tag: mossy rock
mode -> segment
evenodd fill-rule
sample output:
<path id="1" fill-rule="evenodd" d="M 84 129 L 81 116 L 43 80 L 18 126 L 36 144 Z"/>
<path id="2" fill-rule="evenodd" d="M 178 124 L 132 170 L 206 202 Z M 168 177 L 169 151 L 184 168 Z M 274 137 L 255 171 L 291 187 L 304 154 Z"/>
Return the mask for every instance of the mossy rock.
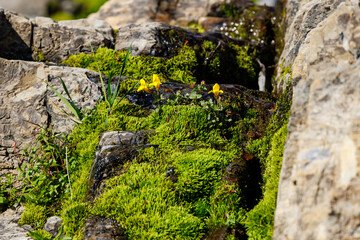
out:
<path id="1" fill-rule="evenodd" d="M 153 74 L 158 74 L 163 81 L 175 81 L 187 84 L 199 83 L 204 80 L 209 83 L 227 83 L 240 84 L 252 89 L 258 89 L 257 78 L 259 69 L 259 65 L 254 59 L 254 51 L 248 46 L 239 46 L 233 43 L 227 45 L 223 42 L 214 43 L 210 41 L 205 40 L 195 44 L 189 43 L 180 47 L 175 48 L 176 54 L 170 58 L 143 56 L 130 56 L 127 62 L 123 75 L 131 78 L 150 80 Z M 117 51 L 105 48 L 99 48 L 94 56 L 82 53 L 78 55 L 74 55 L 64 62 L 64 63 L 74 67 L 88 68 L 96 71 L 99 70 L 107 76 L 114 76 L 119 74 L 126 55 L 126 51 Z M 128 89 L 122 85 L 121 89 Z"/>

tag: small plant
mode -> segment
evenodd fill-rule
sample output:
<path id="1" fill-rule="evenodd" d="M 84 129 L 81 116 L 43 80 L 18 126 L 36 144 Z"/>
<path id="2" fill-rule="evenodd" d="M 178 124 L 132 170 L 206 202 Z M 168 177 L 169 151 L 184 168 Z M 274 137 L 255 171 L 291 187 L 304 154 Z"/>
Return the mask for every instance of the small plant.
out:
<path id="1" fill-rule="evenodd" d="M 40 229 L 42 230 L 29 231 L 27 230 L 30 237 L 34 239 L 35 240 L 71 240 L 73 239 L 67 236 L 62 236 L 63 232 L 63 227 L 61 227 L 60 230 L 57 235 L 53 238 L 49 233 L 44 230 Z"/>
<path id="2" fill-rule="evenodd" d="M 19 202 L 21 198 L 18 197 L 19 193 L 20 190 L 14 187 L 14 182 L 13 175 L 11 174 L 5 174 L 0 179 L 0 212 L 4 211 L 15 202 Z"/>
<path id="3" fill-rule="evenodd" d="M 68 90 L 63 80 L 63 79 L 60 78 L 60 80 L 64 89 L 66 93 L 66 94 L 70 100 L 69 102 L 65 97 L 62 96 L 60 92 L 59 92 L 52 86 L 49 83 L 45 82 L 61 100 L 67 107 L 75 116 L 75 118 L 73 117 L 68 113 L 62 109 L 60 108 L 54 103 L 55 107 L 56 107 L 76 123 L 81 123 L 83 118 L 83 116 L 81 112 L 76 106 L 70 95 Z"/>
<path id="4" fill-rule="evenodd" d="M 19 169 L 19 176 L 22 180 L 24 187 L 23 192 L 26 199 L 30 202 L 43 205 L 45 206 L 50 205 L 68 188 L 69 184 L 67 177 L 66 165 L 65 164 L 66 154 L 65 143 L 61 134 L 55 134 L 50 131 L 52 130 L 45 130 L 44 128 L 40 128 L 35 143 L 24 150 L 23 158 L 27 159 L 28 164 L 23 164 Z"/>

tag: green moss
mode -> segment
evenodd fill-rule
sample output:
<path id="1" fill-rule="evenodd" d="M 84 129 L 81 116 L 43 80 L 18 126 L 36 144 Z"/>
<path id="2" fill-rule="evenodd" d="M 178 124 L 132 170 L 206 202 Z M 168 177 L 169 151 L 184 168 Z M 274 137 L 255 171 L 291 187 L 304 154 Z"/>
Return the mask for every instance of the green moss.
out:
<path id="1" fill-rule="evenodd" d="M 203 224 L 200 219 L 191 214 L 189 208 L 180 205 L 173 190 L 174 184 L 165 177 L 166 165 L 150 163 L 134 163 L 129 166 L 128 171 L 124 174 L 116 177 L 107 182 L 107 189 L 96 201 L 92 213 L 105 215 L 115 219 L 126 227 L 129 239 L 200 239 L 203 231 Z"/>
<path id="2" fill-rule="evenodd" d="M 279 78 L 277 80 L 277 85 L 281 83 L 284 84 L 285 84 L 285 81 L 291 82 L 292 78 L 292 64 L 286 67 L 284 67 L 285 60 L 284 59 L 280 66 L 281 72 L 280 70 Z"/>
<path id="3" fill-rule="evenodd" d="M 287 126 L 285 123 L 282 128 L 277 131 L 273 136 L 272 140 L 270 144 L 270 150 L 267 158 L 265 162 L 265 170 L 263 180 L 265 183 L 263 190 L 264 197 L 260 201 L 253 209 L 246 214 L 246 218 L 243 222 L 247 230 L 247 234 L 249 237 L 249 239 L 272 239 L 273 227 L 274 221 L 274 217 L 278 187 L 280 173 L 282 161 L 284 146 L 286 140 L 287 132 Z"/>
<path id="4" fill-rule="evenodd" d="M 47 217 L 49 212 L 47 208 L 42 206 L 31 203 L 27 203 L 26 205 L 25 203 L 25 210 L 22 215 L 21 218 L 18 223 L 21 225 L 28 224 L 32 226 L 35 230 L 44 228 L 43 227 L 43 226 L 46 222 Z"/>
<path id="5" fill-rule="evenodd" d="M 45 59 L 43 54 L 40 52 L 38 54 L 38 59 L 36 60 L 40 61 L 43 61 Z"/>
<path id="6" fill-rule="evenodd" d="M 215 192 L 210 199 L 210 204 L 209 217 L 207 223 L 208 228 L 213 230 L 216 229 L 220 229 L 224 227 L 234 228 L 238 226 L 237 218 L 246 212 L 238 205 L 241 201 L 241 191 L 236 185 L 232 185 L 225 182 L 222 182 L 217 184 Z"/>
<path id="7" fill-rule="evenodd" d="M 204 33 L 205 31 L 205 30 L 201 25 L 194 22 L 191 22 L 188 26 L 188 27 L 191 31 L 193 28 L 196 32 L 200 33 Z"/>
<path id="8" fill-rule="evenodd" d="M 77 234 L 78 234 L 80 228 L 81 229 L 82 228 L 85 220 L 88 215 L 89 210 L 89 206 L 87 203 L 83 203 L 75 202 L 66 208 L 62 214 L 62 217 L 64 229 L 65 234 L 71 237 L 72 237 Z"/>
<path id="9" fill-rule="evenodd" d="M 220 132 L 217 128 L 212 126 L 211 122 L 208 119 L 209 113 L 203 108 L 199 106 L 183 106 L 164 106 L 158 111 L 151 114 L 149 118 L 150 127 L 156 130 L 156 134 L 151 139 L 151 143 L 158 144 L 163 148 L 173 148 L 190 145 L 193 146 L 220 146 L 225 144 L 224 140 L 221 136 Z"/>
<path id="10" fill-rule="evenodd" d="M 130 55 L 123 75 L 133 78 L 142 79 L 151 78 L 153 74 L 157 74 L 161 76 L 163 80 L 166 79 L 170 79 L 186 83 L 195 83 L 196 79 L 192 75 L 196 63 L 195 52 L 186 46 L 181 50 L 179 51 L 178 55 L 173 58 L 169 59 L 154 57 L 146 57 L 148 56 L 135 57 Z M 91 69 L 97 71 L 97 63 L 99 64 L 101 72 L 108 76 L 111 75 L 119 75 L 124 60 L 126 56 L 126 51 L 117 51 L 105 48 L 99 48 L 96 52 L 95 56 L 83 54 L 73 55 L 67 60 L 64 63 L 74 67 L 78 67 Z"/>
<path id="11" fill-rule="evenodd" d="M 284 147 L 287 135 L 287 125 L 290 113 L 291 99 L 292 95 L 291 86 L 288 86 L 286 91 L 282 94 L 277 103 L 277 106 L 271 119 L 269 125 L 263 138 L 251 141 L 248 142 L 246 147 L 247 151 L 257 156 L 261 161 L 263 168 L 263 196 L 257 205 L 243 216 L 239 216 L 239 221 L 243 224 L 250 239 L 272 239 L 273 228 L 277 194 Z"/>
<path id="12" fill-rule="evenodd" d="M 253 59 L 254 52 L 248 47 L 242 47 L 232 44 L 228 48 L 218 47 L 213 43 L 209 41 L 205 41 L 199 46 L 195 46 L 191 47 L 187 45 L 177 48 L 176 55 L 169 59 L 154 57 L 144 56 L 136 57 L 130 55 L 123 75 L 132 78 L 150 80 L 153 74 L 158 74 L 165 81 L 169 80 L 176 81 L 188 84 L 199 82 L 205 79 L 209 82 L 219 82 L 219 78 L 226 79 L 226 82 L 243 84 L 252 88 L 257 88 L 256 72 L 254 68 L 258 65 Z M 126 55 L 126 51 L 117 51 L 105 48 L 99 48 L 94 56 L 83 54 L 73 55 L 67 59 L 64 63 L 74 67 L 86 68 L 98 71 L 97 63 L 99 64 L 101 72 L 108 76 L 113 75 L 119 75 L 121 67 Z M 123 90 L 128 89 L 128 81 L 121 89 Z"/>
<path id="13" fill-rule="evenodd" d="M 202 198 L 209 198 L 212 193 L 213 195 L 215 184 L 221 181 L 221 177 L 219 173 L 221 173 L 221 169 L 227 166 L 233 159 L 233 154 L 211 149 L 200 149 L 194 151 L 185 153 L 181 152 L 175 153 L 171 158 L 178 172 L 178 181 L 176 185 L 177 190 L 180 197 L 181 198 L 189 202 L 196 202 Z"/>

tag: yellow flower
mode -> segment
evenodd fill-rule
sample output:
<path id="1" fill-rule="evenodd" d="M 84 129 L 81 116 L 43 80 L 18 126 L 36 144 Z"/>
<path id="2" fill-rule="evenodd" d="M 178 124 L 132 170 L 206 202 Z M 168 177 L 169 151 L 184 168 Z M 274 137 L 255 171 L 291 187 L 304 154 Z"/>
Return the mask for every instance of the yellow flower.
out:
<path id="1" fill-rule="evenodd" d="M 213 90 L 209 91 L 210 94 L 212 92 L 215 96 L 217 99 L 219 97 L 219 93 L 223 93 L 222 89 L 221 91 L 220 88 L 219 84 L 216 83 L 213 87 Z"/>
<path id="2" fill-rule="evenodd" d="M 149 93 L 151 93 L 151 90 L 148 88 L 144 79 L 141 79 L 140 82 L 140 86 L 137 90 L 137 92 L 144 90 L 145 91 Z"/>
<path id="3" fill-rule="evenodd" d="M 162 84 L 160 81 L 160 80 L 157 74 L 153 74 L 153 81 L 150 85 L 150 86 L 154 86 L 155 87 L 158 92 L 159 90 L 160 84 Z"/>

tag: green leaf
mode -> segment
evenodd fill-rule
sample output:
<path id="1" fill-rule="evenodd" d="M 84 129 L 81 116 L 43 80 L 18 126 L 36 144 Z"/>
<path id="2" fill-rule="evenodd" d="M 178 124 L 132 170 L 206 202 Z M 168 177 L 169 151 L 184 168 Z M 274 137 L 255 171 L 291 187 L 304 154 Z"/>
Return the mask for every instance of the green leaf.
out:
<path id="1" fill-rule="evenodd" d="M 30 236 L 31 237 L 36 240 L 51 240 L 51 239 L 44 237 L 41 235 L 35 232 L 32 232 L 28 230 L 27 231 Z"/>
<path id="2" fill-rule="evenodd" d="M 0 197 L 0 204 L 6 204 L 10 202 L 6 199 L 7 198 L 2 197 Z"/>
<path id="3" fill-rule="evenodd" d="M 74 108 L 73 104 L 72 104 L 66 99 L 53 87 L 49 84 L 50 83 L 45 82 L 53 91 L 61 100 L 67 107 L 69 109 L 70 109 L 73 114 L 78 118 L 77 122 L 81 123 L 82 116 L 80 112 L 76 107 Z"/>

